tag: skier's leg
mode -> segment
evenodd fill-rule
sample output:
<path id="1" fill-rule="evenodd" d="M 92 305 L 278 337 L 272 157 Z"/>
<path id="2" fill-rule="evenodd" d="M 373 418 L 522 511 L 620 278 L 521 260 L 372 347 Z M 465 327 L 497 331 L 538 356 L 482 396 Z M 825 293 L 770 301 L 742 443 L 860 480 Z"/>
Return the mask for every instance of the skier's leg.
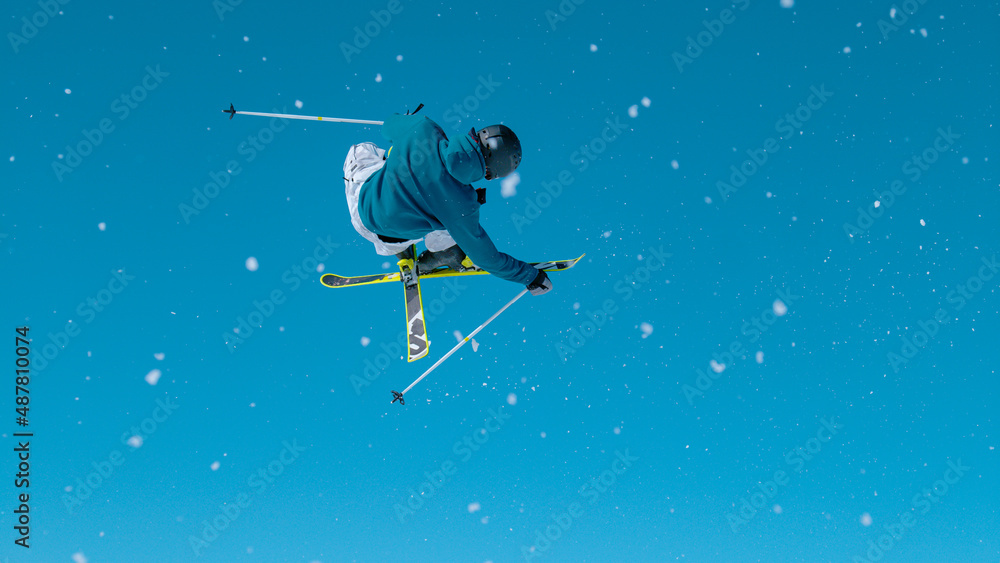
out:
<path id="1" fill-rule="evenodd" d="M 344 164 L 345 193 L 352 224 L 357 232 L 364 238 L 373 244 L 377 253 L 383 256 L 392 256 L 404 250 L 416 241 L 408 241 L 401 243 L 387 243 L 379 239 L 378 236 L 365 227 L 360 218 L 358 207 L 360 192 L 365 182 L 372 174 L 384 165 L 384 151 L 372 143 L 362 143 L 351 147 Z"/>
<path id="2" fill-rule="evenodd" d="M 385 151 L 374 144 L 370 142 L 366 142 L 354 145 L 350 148 L 344 166 L 344 176 L 345 180 L 350 180 L 362 183 L 376 170 L 380 169 L 384 165 L 385 159 Z"/>
<path id="3" fill-rule="evenodd" d="M 436 230 L 427 234 L 424 239 L 427 249 L 433 252 L 443 251 L 455 245 L 456 243 L 447 230 Z"/>
<path id="4" fill-rule="evenodd" d="M 427 273 L 441 267 L 445 266 L 457 271 L 464 271 L 466 267 L 467 256 L 457 245 L 447 230 L 437 230 L 430 233 L 424 238 L 427 251 L 423 252 L 418 259 L 418 270 L 420 274 Z"/>
<path id="5" fill-rule="evenodd" d="M 382 157 L 384 151 L 380 154 L 380 149 L 372 143 L 362 143 L 350 147 L 344 166 L 345 193 L 352 224 L 357 232 L 368 240 L 372 240 L 371 234 L 361 221 L 358 211 L 358 203 L 361 189 L 367 179 L 385 163 Z"/>

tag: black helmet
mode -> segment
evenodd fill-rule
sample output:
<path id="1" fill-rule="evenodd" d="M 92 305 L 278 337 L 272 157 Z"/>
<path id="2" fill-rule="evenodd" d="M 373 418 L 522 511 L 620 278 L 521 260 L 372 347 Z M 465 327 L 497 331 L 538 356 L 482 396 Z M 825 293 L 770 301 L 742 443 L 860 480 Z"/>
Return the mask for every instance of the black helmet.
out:
<path id="1" fill-rule="evenodd" d="M 500 124 L 486 127 L 478 131 L 478 136 L 486 164 L 486 172 L 485 179 L 489 180 L 509 175 L 518 167 L 522 155 L 520 143 L 517 137 L 511 129 Z"/>

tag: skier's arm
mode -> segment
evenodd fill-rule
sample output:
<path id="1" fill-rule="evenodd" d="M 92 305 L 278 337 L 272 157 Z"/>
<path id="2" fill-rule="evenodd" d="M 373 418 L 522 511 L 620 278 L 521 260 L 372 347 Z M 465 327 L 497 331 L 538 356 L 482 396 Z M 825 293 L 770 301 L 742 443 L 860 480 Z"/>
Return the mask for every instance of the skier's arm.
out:
<path id="1" fill-rule="evenodd" d="M 507 254 L 500 252 L 479 223 L 479 213 L 455 218 L 445 223 L 446 228 L 458 245 L 477 266 L 500 278 L 525 285 L 532 283 L 538 275 L 538 270 L 525 262 L 516 259 Z"/>
<path id="2" fill-rule="evenodd" d="M 421 121 L 426 118 L 424 116 L 393 114 L 384 120 L 382 131 L 383 137 L 391 142 L 394 142 L 401 139 Z"/>

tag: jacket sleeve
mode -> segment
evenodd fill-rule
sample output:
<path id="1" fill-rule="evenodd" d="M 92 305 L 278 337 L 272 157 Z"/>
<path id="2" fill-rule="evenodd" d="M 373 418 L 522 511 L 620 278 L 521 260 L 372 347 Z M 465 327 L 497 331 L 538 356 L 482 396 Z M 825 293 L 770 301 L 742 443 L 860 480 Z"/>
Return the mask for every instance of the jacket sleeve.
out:
<path id="1" fill-rule="evenodd" d="M 532 266 L 498 250 L 479 222 L 479 213 L 477 209 L 473 214 L 453 218 L 444 224 L 446 228 L 458 245 L 476 265 L 502 279 L 526 285 L 530 284 L 536 278 L 538 271 Z"/>
<path id="2" fill-rule="evenodd" d="M 413 130 L 419 120 L 423 120 L 425 116 L 407 115 L 397 113 L 390 116 L 383 121 L 382 132 L 383 137 L 391 142 L 395 142 L 404 138 L 409 132 Z"/>

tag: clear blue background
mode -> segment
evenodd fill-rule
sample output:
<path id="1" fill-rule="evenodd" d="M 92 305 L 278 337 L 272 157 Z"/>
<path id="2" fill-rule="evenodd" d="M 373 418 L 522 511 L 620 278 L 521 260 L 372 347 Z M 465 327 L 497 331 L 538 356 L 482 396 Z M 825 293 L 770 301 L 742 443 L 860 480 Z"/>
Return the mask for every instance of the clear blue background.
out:
<path id="1" fill-rule="evenodd" d="M 9 37 L 42 8 L 34 1 L 4 3 L 0 226 L 3 356 L 13 370 L 15 326 L 29 325 L 36 354 L 72 320 L 81 330 L 31 375 L 31 550 L 14 546 L 14 380 L 0 386 L 0 559 L 12 561 L 410 561 L 852 561 L 907 511 L 918 521 L 882 555 L 884 561 L 994 561 L 998 560 L 997 277 L 955 311 L 945 297 L 998 251 L 996 2 L 928 2 L 887 38 L 878 28 L 893 4 L 751 1 L 681 73 L 671 57 L 732 3 L 586 1 L 553 27 L 545 15 L 557 1 L 472 4 L 401 2 L 402 10 L 349 62 L 340 48 L 387 3 L 243 2 L 220 18 L 211 2 L 69 2 L 15 53 Z M 341 166 L 350 144 L 381 140 L 377 127 L 292 121 L 251 163 L 238 147 L 269 125 L 266 118 L 220 114 L 233 101 L 238 109 L 379 120 L 418 105 L 450 133 L 461 130 L 446 114 L 490 75 L 498 83 L 460 127 L 503 121 L 519 133 L 525 152 L 516 196 L 504 199 L 493 181 L 483 222 L 499 248 L 527 261 L 588 255 L 574 270 L 553 275 L 554 292 L 518 302 L 407 396 L 407 406 L 390 405 L 390 390 L 402 388 L 521 289 L 500 279 L 475 278 L 430 321 L 431 354 L 414 365 L 395 357 L 360 394 L 351 383 L 403 329 L 402 293 L 393 284 L 330 291 L 313 271 L 297 289 L 282 279 L 327 237 L 338 245 L 324 271 L 360 275 L 382 271 L 384 261 L 351 229 L 344 202 Z M 727 201 L 715 186 L 821 85 L 835 94 Z M 940 307 L 951 320 L 897 373 L 886 358 Z M 116 128 L 61 182 L 51 164 L 107 117 Z M 779 469 L 791 475 L 765 507 L 734 531 L 727 517 Z M 189 540 L 242 493 L 255 493 L 249 506 L 196 557 Z M 908 187 L 862 237 L 849 238 L 843 230 L 897 178 Z M 900 167 L 932 144 L 940 126 L 962 135 L 916 183 Z M 179 210 L 232 159 L 242 167 L 224 190 L 188 222 Z M 276 289 L 286 299 L 233 351 L 222 338 Z M 825 416 L 844 426 L 798 474 L 785 454 L 815 436 Z M 691 403 L 683 389 L 735 340 L 746 349 Z M 123 121 L 111 104 L 141 83 L 148 64 L 170 74 Z M 395 508 L 448 460 L 457 471 L 401 523 Z M 468 461 L 452 449 L 502 405 L 510 417 Z M 307 448 L 262 492 L 248 485 L 248 476 L 277 459 L 286 439 Z M 972 467 L 923 515 L 911 499 L 943 477 L 949 459 Z M 63 501 L 116 449 L 125 460 L 71 513 Z M 629 128 L 581 171 L 571 154 L 601 134 L 609 117 Z M 591 503 L 578 491 L 626 451 L 638 459 Z M 740 328 L 770 311 L 780 289 L 801 297 L 754 343 Z M 517 220 L 550 182 L 566 169 L 574 181 L 527 226 Z M 179 406 L 136 450 L 121 442 L 166 399 Z M 136 278 L 93 318 L 79 314 L 119 270 Z M 607 299 L 617 311 L 570 352 L 558 353 Z M 672 256 L 627 298 L 621 291 L 660 247 Z M 536 540 L 575 501 L 584 511 L 548 546 Z M 442 282 L 426 281 L 424 302 L 441 297 Z M 154 368 L 163 373 L 155 387 L 143 379 Z"/>

